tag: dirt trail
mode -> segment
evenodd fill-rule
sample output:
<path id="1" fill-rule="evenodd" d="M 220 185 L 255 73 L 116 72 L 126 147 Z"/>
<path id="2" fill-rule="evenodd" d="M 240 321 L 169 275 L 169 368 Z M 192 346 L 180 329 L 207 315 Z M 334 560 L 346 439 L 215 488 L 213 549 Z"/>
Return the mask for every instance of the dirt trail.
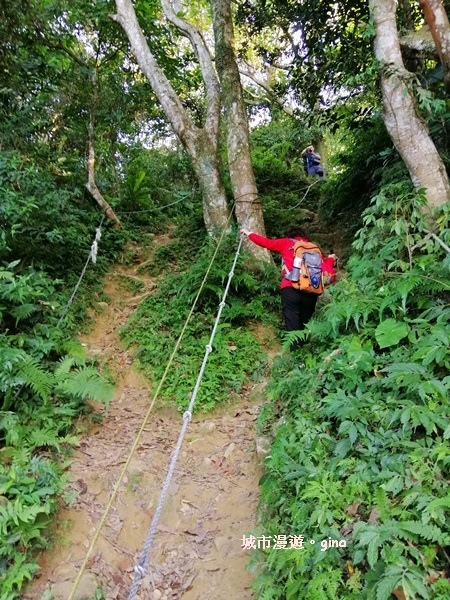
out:
<path id="1" fill-rule="evenodd" d="M 255 449 L 255 423 L 262 394 L 262 384 L 245 390 L 240 402 L 206 417 L 196 416 L 189 427 L 159 524 L 150 558 L 151 574 L 142 579 L 138 598 L 142 600 L 228 600 L 253 598 L 251 587 L 254 576 L 246 570 L 249 552 L 241 549 L 242 536 L 255 526 L 255 517 L 258 500 L 258 482 L 261 472 Z M 91 425 L 77 448 L 70 468 L 72 505 L 60 510 L 56 527 L 54 548 L 43 553 L 40 559 L 41 573 L 27 589 L 23 600 L 67 600 L 91 540 L 151 400 L 151 391 L 145 378 L 133 368 L 131 357 L 119 339 L 118 328 L 124 323 L 142 296 L 150 292 L 155 283 L 150 277 L 138 274 L 139 263 L 131 267 L 119 266 L 106 277 L 105 290 L 110 299 L 99 316 L 91 333 L 81 338 L 90 355 L 98 355 L 117 376 L 115 396 L 102 425 Z M 101 598 L 121 600 L 128 597 L 133 577 L 133 568 L 139 559 L 181 425 L 181 415 L 174 410 L 164 409 L 153 413 L 146 426 L 145 431 L 75 595 L 75 600 Z M 134 294 L 122 286 L 124 276 L 131 280 L 140 277 L 145 287 Z M 139 256 L 140 263 L 148 257 Z"/>

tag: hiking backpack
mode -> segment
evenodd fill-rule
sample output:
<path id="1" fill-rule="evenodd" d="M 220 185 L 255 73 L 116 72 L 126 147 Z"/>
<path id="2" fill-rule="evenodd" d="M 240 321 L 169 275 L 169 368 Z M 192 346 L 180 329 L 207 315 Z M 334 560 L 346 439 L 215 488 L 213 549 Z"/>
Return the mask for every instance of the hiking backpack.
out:
<path id="1" fill-rule="evenodd" d="M 320 159 L 318 159 L 313 153 L 309 153 L 306 155 L 307 159 L 307 165 L 309 169 L 311 169 L 315 166 L 320 165 Z"/>
<path id="2" fill-rule="evenodd" d="M 298 240 L 291 240 L 295 243 L 292 247 L 294 255 L 294 265 L 291 271 L 286 274 L 285 278 L 291 281 L 293 287 L 302 291 L 319 295 L 323 293 L 322 270 L 322 254 L 320 249 L 315 243 Z"/>

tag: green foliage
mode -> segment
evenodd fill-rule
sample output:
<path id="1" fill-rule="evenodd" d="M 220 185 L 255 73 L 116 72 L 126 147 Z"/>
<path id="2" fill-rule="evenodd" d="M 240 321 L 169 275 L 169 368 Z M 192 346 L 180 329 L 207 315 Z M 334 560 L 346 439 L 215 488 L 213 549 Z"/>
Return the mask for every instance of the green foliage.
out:
<path id="1" fill-rule="evenodd" d="M 37 570 L 33 557 L 35 550 L 46 546 L 45 528 L 56 509 L 56 497 L 64 490 L 65 481 L 55 461 L 38 455 L 41 451 L 51 452 L 54 456 L 63 455 L 67 447 L 77 443 L 77 439 L 71 432 L 74 420 L 85 410 L 85 399 L 96 399 L 107 404 L 111 398 L 112 390 L 95 368 L 87 364 L 82 348 L 72 342 L 63 341 L 61 332 L 54 326 L 55 312 L 60 313 L 62 297 L 55 289 L 58 282 L 51 279 L 44 273 L 31 268 L 20 270 L 20 261 L 15 261 L 0 269 L 0 455 L 0 582 L 2 600 L 10 600 L 19 597 L 22 586 Z"/>
<path id="2" fill-rule="evenodd" d="M 201 212 L 198 208 L 201 202 L 201 198 L 196 186 L 191 165 L 185 154 L 166 149 L 150 150 L 137 145 L 129 148 L 123 158 L 124 188 L 120 197 L 115 206 L 120 215 L 123 210 L 123 218 L 127 226 L 131 225 L 131 235 L 137 230 L 136 234 L 141 235 L 140 229 L 145 227 L 145 231 L 160 232 L 164 231 L 169 225 L 182 219 L 190 221 L 191 215 Z"/>
<path id="3" fill-rule="evenodd" d="M 364 226 L 356 237 L 346 276 L 329 290 L 334 300 L 324 305 L 305 332 L 308 341 L 299 355 L 277 360 L 268 393 L 274 407 L 272 414 L 283 413 L 261 483 L 264 534 L 304 535 L 308 539 L 344 539 L 347 547 L 322 551 L 316 547 L 293 551 L 270 549 L 258 558 L 263 569 L 255 584 L 258 598 L 324 598 L 388 600 L 395 588 L 411 599 L 444 599 L 449 593 L 447 549 L 450 542 L 448 486 L 450 461 L 449 428 L 450 306 L 450 256 L 426 231 L 423 195 L 412 193 L 407 185 L 391 183 L 383 188 L 363 215 Z M 438 217 L 440 239 L 449 245 L 448 218 L 450 207 L 445 205 Z"/>
<path id="4" fill-rule="evenodd" d="M 184 154 L 169 150 L 149 151 L 136 140 L 144 120 L 154 119 L 153 136 L 167 134 L 167 128 L 149 96 L 148 86 L 139 78 L 133 65 L 123 66 L 122 36 L 109 17 L 107 3 L 102 2 L 89 6 L 52 0 L 45 2 L 14 0 L 1 8 L 0 30 L 4 44 L 0 50 L 2 85 L 0 92 L 0 135 L 2 142 L 0 161 L 0 428 L 1 482 L 9 489 L 0 496 L 3 529 L 0 535 L 0 598 L 6 600 L 20 597 L 23 585 L 35 571 L 34 552 L 45 545 L 45 528 L 65 485 L 58 464 L 77 441 L 72 429 L 75 421 L 89 410 L 86 400 L 95 399 L 108 405 L 113 390 L 87 360 L 81 347 L 69 338 L 88 322 L 86 311 L 101 288 L 101 277 L 110 262 L 118 257 L 127 241 L 152 232 L 160 232 L 179 219 L 190 233 L 204 230 L 198 224 L 201 208 L 189 161 Z M 103 195 L 118 213 L 122 226 L 117 232 L 105 219 L 96 266 L 90 265 L 61 331 L 55 326 L 84 266 L 102 213 L 84 187 L 87 180 L 86 155 L 88 127 L 91 113 L 95 119 L 96 182 Z M 165 51 L 172 34 L 155 23 L 148 26 L 158 35 L 157 52 L 183 88 L 186 77 L 179 77 L 179 57 Z M 55 482 L 48 495 L 39 492 L 40 480 L 32 465 L 38 459 L 55 472 Z M 12 482 L 24 492 L 18 501 L 13 492 Z M 39 482 L 38 490 L 31 489 L 30 477 Z M 98 87 L 95 91 L 92 83 L 95 70 Z"/>
<path id="5" fill-rule="evenodd" d="M 253 335 L 243 327 L 250 321 L 274 324 L 276 306 L 273 293 L 277 285 L 274 273 L 270 278 L 244 268 L 244 257 L 241 257 L 233 279 L 230 291 L 213 344 L 213 351 L 210 356 L 197 399 L 197 406 L 206 411 L 225 400 L 232 392 L 239 392 L 249 377 L 258 378 L 264 369 L 265 361 L 260 345 Z M 155 381 L 159 381 L 182 329 L 212 256 L 216 241 L 208 240 L 189 269 L 166 276 L 155 293 L 141 304 L 123 332 L 125 341 L 136 348 L 136 354 L 145 372 Z M 223 293 L 236 245 L 234 234 L 223 242 L 218 257 L 214 263 L 176 356 L 162 394 L 165 399 L 175 403 L 181 408 L 186 408 L 189 402 L 189 396 L 194 387 Z"/>
<path id="6" fill-rule="evenodd" d="M 245 29 L 245 37 L 250 38 L 261 34 L 268 38 L 275 28 L 278 32 L 276 47 L 269 49 L 262 43 L 256 50 L 266 63 L 277 63 L 283 55 L 292 58 L 287 78 L 295 98 L 302 106 L 312 110 L 320 100 L 324 105 L 328 104 L 326 97 L 332 95 L 338 91 L 347 96 L 348 92 L 344 86 L 349 73 L 364 71 L 371 58 L 370 38 L 366 33 L 369 12 L 367 3 L 355 1 L 339 4 L 339 11 L 333 1 L 291 3 L 287 2 L 256 3 L 245 0 L 239 0 L 237 19 Z"/>
<path id="7" fill-rule="evenodd" d="M 334 132 L 328 134 L 326 139 L 330 152 L 328 175 L 323 185 L 319 208 L 322 219 L 334 228 L 338 229 L 347 235 L 350 243 L 352 237 L 361 226 L 360 214 L 370 203 L 371 197 L 382 185 L 406 176 L 406 170 L 396 151 L 392 149 L 392 143 L 386 131 L 381 115 L 380 101 L 371 93 L 367 93 L 352 101 L 348 101 L 337 109 Z"/>
<path id="8" fill-rule="evenodd" d="M 290 230 L 298 226 L 304 226 L 312 219 L 309 210 L 317 210 L 321 195 L 320 190 L 323 182 L 313 181 L 305 173 L 300 151 L 313 140 L 321 136 L 320 128 L 306 128 L 303 122 L 280 118 L 251 131 L 252 159 L 259 192 L 264 209 L 265 226 L 269 237 L 282 237 Z"/>
<path id="9" fill-rule="evenodd" d="M 100 212 L 92 209 L 89 205 L 80 206 L 80 192 L 64 182 L 63 184 L 46 168 L 40 166 L 38 160 L 12 150 L 12 152 L 2 152 L 0 159 L 0 218 L 2 222 L 2 230 L 0 234 L 0 261 L 20 261 L 22 265 L 43 269 L 49 274 L 70 284 L 75 283 L 87 259 L 95 230 L 100 220 Z M 96 269 L 102 269 L 106 266 L 105 253 L 111 253 L 113 257 L 124 243 L 125 234 L 113 236 L 105 223 L 102 240 L 102 251 L 99 255 Z M 58 261 L 53 260 L 55 256 L 59 257 Z M 86 275 L 89 282 L 90 273 Z"/>
<path id="10" fill-rule="evenodd" d="M 33 550 L 46 547 L 47 543 L 44 533 L 57 507 L 55 496 L 61 492 L 65 483 L 58 468 L 49 459 L 35 457 L 28 461 L 16 460 L 12 467 L 0 463 L 0 533 L 2 541 L 0 548 L 0 584 L 2 600 L 12 600 L 19 597 L 20 590 L 25 582 L 31 578 L 38 568 L 32 559 Z"/>

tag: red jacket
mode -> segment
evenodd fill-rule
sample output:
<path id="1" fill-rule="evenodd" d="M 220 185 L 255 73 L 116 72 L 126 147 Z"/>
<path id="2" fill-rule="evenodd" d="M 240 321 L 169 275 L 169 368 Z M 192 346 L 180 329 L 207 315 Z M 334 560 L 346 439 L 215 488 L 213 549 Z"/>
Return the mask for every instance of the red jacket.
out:
<path id="1" fill-rule="evenodd" d="M 335 258 L 330 256 L 322 258 L 322 278 L 324 286 L 334 283 L 336 279 Z"/>
<path id="2" fill-rule="evenodd" d="M 248 237 L 254 243 L 271 251 L 275 251 L 281 254 L 283 262 L 287 270 L 283 270 L 283 276 L 280 287 L 282 289 L 286 287 L 293 287 L 291 282 L 284 278 L 284 274 L 290 271 L 293 267 L 293 261 L 294 257 L 292 249 L 294 244 L 293 239 L 303 241 L 310 241 L 304 237 L 270 239 L 255 233 L 251 233 Z M 335 276 L 334 261 L 333 257 L 323 258 L 322 265 L 322 272 L 329 275 L 330 283 L 334 281 Z"/>

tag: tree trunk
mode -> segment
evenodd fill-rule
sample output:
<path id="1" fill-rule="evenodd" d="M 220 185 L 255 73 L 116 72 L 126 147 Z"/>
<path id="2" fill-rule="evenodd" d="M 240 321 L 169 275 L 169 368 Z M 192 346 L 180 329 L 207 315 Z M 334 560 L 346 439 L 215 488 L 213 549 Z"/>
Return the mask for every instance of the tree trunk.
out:
<path id="1" fill-rule="evenodd" d="M 218 150 L 220 107 L 219 86 L 209 53 L 199 31 L 174 13 L 168 0 L 161 0 L 166 17 L 178 27 L 183 34 L 189 39 L 198 58 L 206 88 L 208 106 L 204 128 L 196 127 L 185 110 L 174 89 L 157 62 L 148 45 L 135 13 L 131 0 L 116 0 L 117 14 L 112 16 L 122 27 L 128 37 L 132 51 L 142 71 L 148 80 L 176 134 L 190 157 L 203 193 L 204 218 L 207 231 L 211 234 L 218 229 L 222 229 L 227 226 L 229 214 L 224 186 L 219 173 L 219 155 Z"/>
<path id="2" fill-rule="evenodd" d="M 238 67 L 233 47 L 234 37 L 230 0 L 211 0 L 215 45 L 216 66 L 221 84 L 221 89 L 227 135 L 227 152 L 231 183 L 236 205 L 236 217 L 240 226 L 265 236 L 265 231 L 262 208 L 259 198 L 251 160 L 248 124 Z M 268 251 L 255 245 L 248 245 L 253 255 L 266 261 L 271 261 L 271 257 Z"/>
<path id="3" fill-rule="evenodd" d="M 429 27 L 443 68 L 445 87 L 448 95 L 450 95 L 450 23 L 444 6 L 442 0 L 418 0 L 421 5 L 427 22 Z"/>
<path id="4" fill-rule="evenodd" d="M 113 221 L 115 227 L 119 228 L 121 224 L 114 211 L 101 193 L 96 183 L 95 172 L 95 119 L 94 114 L 97 102 L 98 88 L 97 69 L 95 66 L 92 78 L 92 98 L 90 110 L 90 116 L 88 128 L 88 180 L 85 186 L 92 196 L 104 211 L 107 217 Z"/>
<path id="5" fill-rule="evenodd" d="M 88 169 L 88 180 L 85 186 L 92 196 L 100 206 L 108 218 L 112 220 L 116 228 L 120 228 L 120 222 L 111 206 L 109 204 L 104 198 L 96 184 L 95 177 L 95 156 L 93 136 L 93 129 L 91 135 L 91 127 L 88 128 L 90 129 L 89 136 L 89 146 Z"/>
<path id="6" fill-rule="evenodd" d="M 230 226 L 229 213 L 226 203 L 225 191 L 221 177 L 219 167 L 218 149 L 214 147 L 209 138 L 202 130 L 198 130 L 198 136 L 195 143 L 191 144 L 196 149 L 192 148 L 190 155 L 194 171 L 199 182 L 202 191 L 203 205 L 203 216 L 206 228 L 210 235 L 224 228 Z"/>
<path id="7" fill-rule="evenodd" d="M 381 83 L 384 111 L 384 121 L 389 134 L 407 167 L 415 187 L 425 189 L 428 210 L 430 210 L 450 200 L 450 187 L 444 165 L 430 136 L 426 125 L 418 113 L 414 96 L 410 88 L 412 75 L 405 68 L 402 60 L 396 23 L 396 0 L 368 0 L 374 21 L 376 32 L 374 47 L 376 57 L 382 64 Z"/>

